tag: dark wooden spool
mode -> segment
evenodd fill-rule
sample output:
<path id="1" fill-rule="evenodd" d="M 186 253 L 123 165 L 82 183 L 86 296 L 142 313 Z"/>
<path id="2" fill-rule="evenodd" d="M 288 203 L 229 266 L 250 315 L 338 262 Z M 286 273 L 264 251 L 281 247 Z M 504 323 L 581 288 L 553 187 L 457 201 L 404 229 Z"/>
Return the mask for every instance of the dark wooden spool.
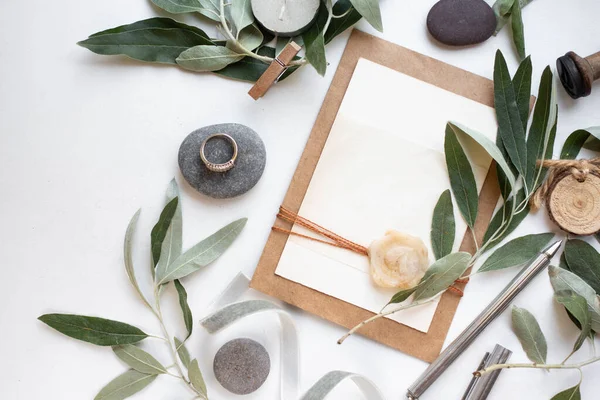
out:
<path id="1" fill-rule="evenodd" d="M 557 58 L 557 68 L 560 79 L 565 89 L 570 96 L 575 99 L 587 96 L 592 92 L 592 83 L 596 80 L 600 79 L 600 51 L 585 58 L 583 58 L 573 52 L 569 52 L 564 56 Z"/>

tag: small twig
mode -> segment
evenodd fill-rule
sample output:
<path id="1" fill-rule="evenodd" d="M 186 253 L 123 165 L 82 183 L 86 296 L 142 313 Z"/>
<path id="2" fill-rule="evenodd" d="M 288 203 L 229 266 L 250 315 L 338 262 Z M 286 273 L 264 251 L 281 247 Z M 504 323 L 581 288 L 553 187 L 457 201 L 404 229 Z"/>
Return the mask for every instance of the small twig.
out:
<path id="1" fill-rule="evenodd" d="M 600 361 L 600 357 L 596 357 L 580 363 L 574 364 L 534 364 L 536 363 L 528 364 L 496 364 L 475 372 L 472 374 L 479 377 L 497 370 L 506 369 L 520 368 L 529 369 L 579 369 L 593 363 Z"/>

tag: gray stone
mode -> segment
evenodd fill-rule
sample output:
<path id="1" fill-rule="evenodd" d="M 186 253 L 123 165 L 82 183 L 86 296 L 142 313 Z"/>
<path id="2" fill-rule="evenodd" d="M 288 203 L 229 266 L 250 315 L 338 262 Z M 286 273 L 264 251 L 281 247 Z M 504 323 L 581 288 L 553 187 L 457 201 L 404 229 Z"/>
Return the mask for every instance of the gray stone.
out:
<path id="1" fill-rule="evenodd" d="M 249 394 L 254 392 L 260 388 L 266 380 L 270 371 L 270 359 L 269 355 L 264 347 L 256 341 L 244 338 L 240 338 L 231 341 L 222 346 L 215 356 L 213 367 L 216 378 L 223 387 L 234 394 L 243 395 Z"/>
<path id="2" fill-rule="evenodd" d="M 266 162 L 266 152 L 264 144 L 256 132 L 244 125 L 229 123 L 208 126 L 197 130 L 187 136 L 180 146 L 178 160 L 180 169 L 185 179 L 194 189 L 207 196 L 220 199 L 236 197 L 245 193 L 254 187 L 263 174 Z M 231 136 L 238 145 L 238 156 L 234 167 L 229 171 L 222 173 L 214 172 L 207 169 L 200 157 L 200 148 L 204 140 L 211 135 L 217 133 L 225 133 Z M 225 138 L 215 138 L 206 143 L 205 153 L 208 160 L 215 163 L 224 163 L 231 159 L 234 150 L 231 145 Z"/>
<path id="3" fill-rule="evenodd" d="M 496 25 L 496 18 L 492 8 L 484 0 L 441 0 L 433 6 L 429 13 L 427 20 L 427 27 L 432 36 L 439 41 L 447 45 L 458 46 L 470 45 L 480 43 L 486 40 L 494 33 Z"/>

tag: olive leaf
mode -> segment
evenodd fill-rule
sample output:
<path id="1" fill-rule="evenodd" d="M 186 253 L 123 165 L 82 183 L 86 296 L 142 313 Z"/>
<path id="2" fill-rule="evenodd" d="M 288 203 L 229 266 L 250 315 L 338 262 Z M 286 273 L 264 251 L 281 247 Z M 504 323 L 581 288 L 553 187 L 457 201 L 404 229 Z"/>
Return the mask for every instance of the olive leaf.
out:
<path id="1" fill-rule="evenodd" d="M 354 8 L 349 0 L 338 0 L 333 6 L 332 12 L 335 17 L 331 19 L 330 24 L 327 29 L 324 36 L 325 44 L 329 43 L 337 36 L 358 22 L 363 16 Z"/>
<path id="2" fill-rule="evenodd" d="M 113 350 L 116 355 L 130 367 L 137 371 L 146 374 L 164 374 L 168 372 L 165 367 L 151 355 L 135 345 L 127 344 L 128 345 L 113 346 Z"/>
<path id="3" fill-rule="evenodd" d="M 537 364 L 543 364 L 546 362 L 547 352 L 547 345 L 545 337 L 536 319 L 530 312 L 525 309 L 513 306 L 512 313 L 512 321 L 513 329 L 523 348 L 526 354 L 531 361 Z"/>
<path id="4" fill-rule="evenodd" d="M 193 319 L 192 312 L 188 304 L 187 297 L 187 293 L 184 287 L 178 279 L 174 280 L 174 284 L 178 294 L 179 302 L 182 312 L 185 324 L 188 334 L 186 340 L 192 334 L 193 328 Z"/>
<path id="5" fill-rule="evenodd" d="M 517 228 L 520 224 L 527 216 L 531 208 L 527 202 L 523 211 L 513 216 L 509 224 L 504 230 L 505 231 L 491 242 L 492 237 L 501 226 L 503 222 L 512 212 L 513 202 L 515 201 L 515 197 L 509 198 L 495 214 L 490 222 L 484 236 L 483 243 L 489 243 L 487 248 L 490 249 L 499 243 Z M 517 192 L 516 197 L 517 205 L 521 204 L 525 199 L 525 194 L 523 188 Z"/>
<path id="6" fill-rule="evenodd" d="M 539 170 L 540 169 L 536 166 L 537 160 L 548 158 L 548 154 L 552 156 L 553 138 L 552 141 L 552 146 L 549 146 L 552 131 L 556 122 L 557 116 L 557 111 L 555 87 L 553 81 L 553 75 L 550 68 L 547 66 L 542 75 L 539 87 L 538 95 L 533 114 L 532 122 L 527 141 L 527 167 L 526 184 L 530 191 L 535 191 L 533 186 Z"/>
<path id="7" fill-rule="evenodd" d="M 126 231 L 124 242 L 124 262 L 127 275 L 132 285 L 144 303 L 151 308 L 150 304 L 143 294 L 140 288 L 136 278 L 134 266 L 133 261 L 132 248 L 133 242 L 133 238 L 141 210 L 138 210 L 131 219 Z"/>
<path id="8" fill-rule="evenodd" d="M 497 174 L 498 182 L 502 197 L 505 202 L 511 195 L 513 190 L 507 176 L 502 169 L 497 169 Z M 496 145 L 509 166 L 513 176 L 518 176 L 518 172 L 510 160 L 507 152 L 500 136 L 501 135 L 496 135 Z"/>
<path id="9" fill-rule="evenodd" d="M 151 0 L 153 4 L 170 13 L 175 14 L 188 13 L 197 12 L 201 12 L 203 8 L 199 0 Z"/>
<path id="10" fill-rule="evenodd" d="M 573 347 L 573 353 L 580 349 L 586 338 L 590 336 L 591 332 L 591 314 L 586 301 L 583 297 L 571 291 L 556 292 L 554 298 L 558 303 L 563 305 L 566 309 L 578 322 L 581 330 L 580 334 Z"/>
<path id="11" fill-rule="evenodd" d="M 582 297 L 586 300 L 591 316 L 591 326 L 594 331 L 600 332 L 600 301 L 594 289 L 590 286 L 582 279 L 573 273 L 564 269 L 553 266 L 550 266 L 548 270 L 551 284 L 555 293 L 570 291 Z"/>
<path id="12" fill-rule="evenodd" d="M 585 131 L 589 133 L 590 135 L 587 141 L 584 145 L 583 147 L 589 150 L 596 151 L 596 152 L 600 151 L 600 126 L 593 126 L 595 127 L 590 127 L 585 129 Z"/>
<path id="13" fill-rule="evenodd" d="M 357 12 L 361 14 L 369 23 L 374 28 L 380 32 L 383 32 L 383 26 L 380 8 L 379 4 L 379 0 L 350 0 L 350 1 Z"/>
<path id="14" fill-rule="evenodd" d="M 482 265 L 477 272 L 485 272 L 507 268 L 521 265 L 529 261 L 545 248 L 545 247 L 555 235 L 554 233 L 544 233 L 528 235 L 514 239 L 496 250 Z"/>
<path id="15" fill-rule="evenodd" d="M 512 25 L 512 29 L 513 41 L 517 50 L 517 52 L 521 60 L 525 59 L 527 55 L 526 56 L 525 44 L 524 29 L 521 10 L 521 6 L 519 1 L 514 1 L 512 7 L 511 19 Z"/>
<path id="16" fill-rule="evenodd" d="M 96 396 L 93 400 L 123 400 L 141 391 L 156 379 L 157 375 L 145 374 L 135 370 L 129 370 L 108 383 Z"/>
<path id="17" fill-rule="evenodd" d="M 493 8 L 497 8 L 497 11 L 498 15 L 503 16 L 510 15 L 515 0 L 499 0 L 494 4 Z"/>
<path id="18" fill-rule="evenodd" d="M 158 264 L 161 254 L 161 248 L 176 212 L 179 205 L 178 198 L 175 198 L 168 202 L 163 209 L 157 222 L 154 226 L 151 232 L 151 250 L 154 267 Z M 175 234 L 173 229 L 170 234 Z"/>
<path id="19" fill-rule="evenodd" d="M 496 29 L 494 34 L 497 35 L 500 30 L 507 24 L 511 16 L 510 10 L 506 12 L 507 7 L 512 8 L 513 3 L 509 0 L 497 0 L 492 7 L 495 13 L 497 21 Z M 522 9 L 534 0 L 519 0 L 520 8 Z M 503 3 L 504 5 L 501 11 L 500 7 Z"/>
<path id="20" fill-rule="evenodd" d="M 163 239 L 159 256 L 158 262 L 156 266 L 156 271 L 163 270 L 167 268 L 176 258 L 180 256 L 182 249 L 181 215 L 181 212 L 177 213 L 178 203 L 178 196 L 168 203 L 166 207 L 174 208 L 172 217 L 170 223 Z M 170 214 L 170 210 L 167 210 L 167 214 Z"/>
<path id="21" fill-rule="evenodd" d="M 430 298 L 445 290 L 454 283 L 455 280 L 461 277 L 468 267 L 471 255 L 465 252 L 452 253 L 438 260 L 429 267 L 422 279 L 423 285 L 419 286 L 415 292 L 414 301 Z"/>
<path id="22" fill-rule="evenodd" d="M 471 166 L 467 157 L 459 142 L 456 134 L 451 125 L 447 123 L 445 135 L 445 145 L 444 143 L 446 162 L 452 191 L 456 200 L 459 209 L 468 226 L 472 229 L 476 220 L 478 208 L 478 195 L 476 183 Z"/>
<path id="23" fill-rule="evenodd" d="M 393 295 L 388 303 L 384 308 L 391 304 L 396 304 L 401 303 L 409 298 L 418 288 L 423 286 L 430 280 L 435 276 L 435 273 L 427 276 L 422 279 L 419 284 L 413 287 L 408 289 L 402 290 Z"/>
<path id="24" fill-rule="evenodd" d="M 176 348 L 177 353 L 183 365 L 187 368 L 189 368 L 191 362 L 191 358 L 189 352 L 186 347 L 184 343 L 180 341 L 177 337 L 174 337 L 174 341 Z"/>
<path id="25" fill-rule="evenodd" d="M 111 346 L 125 344 L 131 344 L 139 342 L 145 339 L 148 335 L 139 329 L 135 327 L 122 322 L 95 317 L 67 314 L 46 314 L 39 317 L 38 319 L 54 329 L 69 337 L 90 343 L 102 346 Z"/>
<path id="26" fill-rule="evenodd" d="M 498 50 L 496 54 L 494 73 L 494 96 L 496 113 L 499 127 L 498 130 L 510 159 L 521 175 L 526 176 L 527 166 L 527 154 L 525 136 L 525 132 L 516 100 L 515 90 L 508 69 L 506 62 L 502 53 Z"/>
<path id="27" fill-rule="evenodd" d="M 526 57 L 520 64 L 513 78 L 513 84 L 515 92 L 516 100 L 524 130 L 527 129 L 530 108 L 531 94 L 532 68 L 531 57 Z"/>
<path id="28" fill-rule="evenodd" d="M 581 149 L 590 136 L 589 132 L 583 129 L 579 129 L 571 133 L 566 140 L 563 145 L 560 156 L 560 159 L 575 159 L 578 155 Z"/>
<path id="29" fill-rule="evenodd" d="M 164 269 L 157 268 L 156 275 L 156 280 L 158 285 L 164 284 L 173 280 L 182 278 L 198 270 L 216 260 L 230 246 L 246 224 L 247 220 L 246 217 L 233 222 L 197 244 L 176 259 Z"/>
<path id="30" fill-rule="evenodd" d="M 561 392 L 555 395 L 551 400 L 581 400 L 580 386 L 578 383 L 578 385 Z"/>
<path id="31" fill-rule="evenodd" d="M 324 30 L 329 14 L 326 6 L 322 4 L 315 22 L 311 26 L 302 36 L 305 44 L 305 56 L 307 60 L 315 69 L 320 75 L 324 76 L 327 68 L 326 54 L 325 53 Z"/>
<path id="32" fill-rule="evenodd" d="M 251 1 L 249 0 L 235 0 L 230 3 L 231 11 L 231 15 L 232 21 L 238 33 L 238 38 L 240 35 L 242 30 L 254 22 L 254 16 L 252 12 Z"/>
<path id="33" fill-rule="evenodd" d="M 188 372 L 189 379 L 193 386 L 203 394 L 206 399 L 208 395 L 207 392 L 207 388 L 202 374 L 198 364 L 198 362 L 195 358 L 190 364 Z"/>
<path id="34" fill-rule="evenodd" d="M 564 252 L 569 269 L 569 270 L 577 275 L 593 288 L 596 293 L 600 293 L 600 254 L 596 251 L 594 247 L 582 240 L 577 239 L 567 240 Z"/>
<path id="35" fill-rule="evenodd" d="M 256 24 L 251 24 L 242 29 L 242 30 L 238 35 L 238 41 L 242 47 L 246 49 L 251 51 L 259 47 L 263 42 L 264 38 L 263 34 Z M 230 48 L 237 52 L 236 48 L 232 47 Z"/>
<path id="36" fill-rule="evenodd" d="M 197 0 L 200 4 L 201 8 L 196 11 L 215 22 L 221 22 L 220 13 L 220 5 L 219 0 Z M 171 0 L 164 0 L 169 1 Z M 178 1 L 180 0 L 175 0 Z"/>
<path id="37" fill-rule="evenodd" d="M 178 56 L 187 49 L 200 45 L 212 45 L 213 43 L 201 29 L 180 23 L 168 18 L 153 18 L 96 33 L 85 40 L 77 44 L 88 49 L 95 53 L 105 55 L 125 55 L 131 58 L 142 61 L 175 64 Z"/>
<path id="38" fill-rule="evenodd" d="M 218 71 L 214 71 L 214 73 L 220 75 L 239 80 L 250 82 L 254 82 L 258 80 L 266 70 L 269 65 L 257 59 L 249 57 L 245 57 L 245 58 Z M 258 49 L 257 54 L 273 58 L 276 56 L 276 49 L 267 46 L 263 46 Z M 278 81 L 282 81 L 298 69 L 298 66 L 292 66 L 287 68 L 286 72 L 280 77 Z M 299 57 L 295 57 L 294 60 L 300 59 Z"/>
<path id="39" fill-rule="evenodd" d="M 199 72 L 216 71 L 224 68 L 228 65 L 236 62 L 245 57 L 226 47 L 210 45 L 199 45 L 184 51 L 176 58 L 176 63 L 183 68 L 186 69 Z"/>
<path id="40" fill-rule="evenodd" d="M 454 245 L 455 235 L 455 222 L 454 213 L 450 190 L 446 190 L 441 195 L 434 209 L 431 230 L 431 238 L 432 248 L 435 258 L 439 259 L 451 253 Z"/>

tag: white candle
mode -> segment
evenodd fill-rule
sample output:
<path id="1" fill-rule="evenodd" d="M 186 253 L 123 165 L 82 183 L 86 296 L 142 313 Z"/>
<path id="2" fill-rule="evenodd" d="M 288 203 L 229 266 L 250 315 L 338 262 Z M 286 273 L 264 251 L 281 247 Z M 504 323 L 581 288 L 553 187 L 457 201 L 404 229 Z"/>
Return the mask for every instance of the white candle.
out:
<path id="1" fill-rule="evenodd" d="M 295 36 L 307 30 L 315 20 L 320 7 L 320 0 L 251 0 L 252 10 L 257 21 L 267 30 L 276 35 L 287 37 Z"/>

